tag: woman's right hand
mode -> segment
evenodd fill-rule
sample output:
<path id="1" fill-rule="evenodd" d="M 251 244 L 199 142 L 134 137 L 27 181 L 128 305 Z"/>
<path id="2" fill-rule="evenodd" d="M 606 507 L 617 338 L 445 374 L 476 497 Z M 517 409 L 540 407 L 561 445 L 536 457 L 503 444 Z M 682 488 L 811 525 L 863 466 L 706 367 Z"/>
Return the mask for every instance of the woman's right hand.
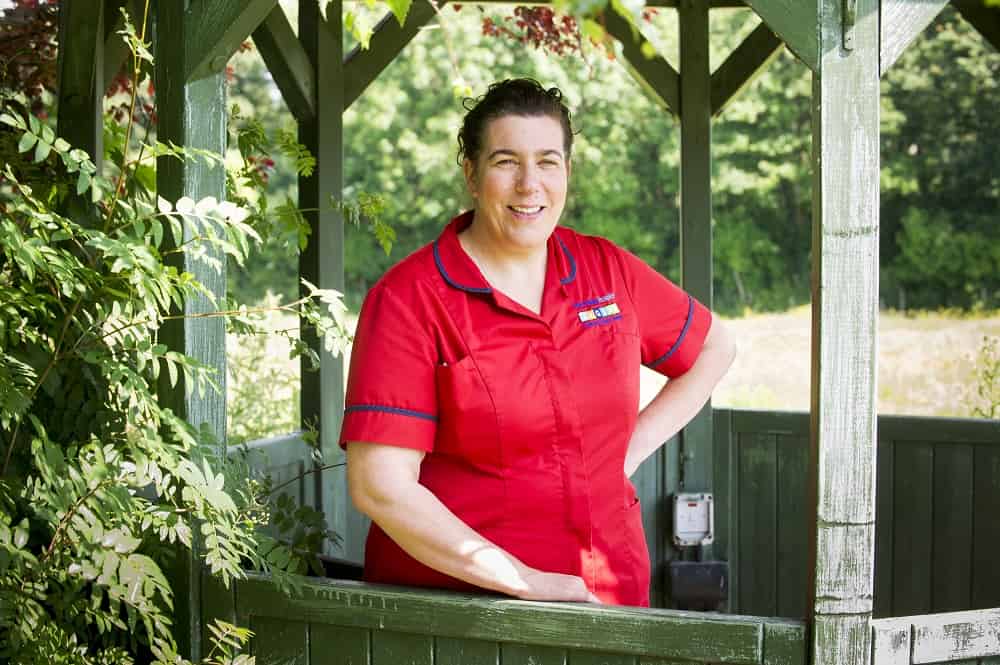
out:
<path id="1" fill-rule="evenodd" d="M 587 587 L 582 577 L 572 575 L 546 572 L 526 567 L 521 576 L 527 588 L 517 594 L 518 598 L 526 600 L 585 602 L 600 604 L 601 602 Z"/>

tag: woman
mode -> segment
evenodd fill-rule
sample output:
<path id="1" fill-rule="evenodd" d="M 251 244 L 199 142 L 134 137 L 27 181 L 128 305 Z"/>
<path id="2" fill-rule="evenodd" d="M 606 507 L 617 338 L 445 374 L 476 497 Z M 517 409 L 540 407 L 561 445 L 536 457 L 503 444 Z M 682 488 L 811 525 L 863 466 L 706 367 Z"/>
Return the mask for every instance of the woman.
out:
<path id="1" fill-rule="evenodd" d="M 525 599 L 648 605 L 649 563 L 636 494 L 627 476 L 696 414 L 734 358 L 734 347 L 710 312 L 634 256 L 603 239 L 581 235 L 558 225 L 566 200 L 573 137 L 569 113 L 557 89 L 546 90 L 533 80 L 519 79 L 497 83 L 469 110 L 459 136 L 460 154 L 474 209 L 452 220 L 438 239 L 394 266 L 370 291 L 361 311 L 351 363 L 341 444 L 347 447 L 349 489 L 356 506 L 374 520 L 366 545 L 365 577 L 368 581 L 457 589 L 488 589 Z M 672 378 L 656 398 L 638 414 L 640 362 Z"/>

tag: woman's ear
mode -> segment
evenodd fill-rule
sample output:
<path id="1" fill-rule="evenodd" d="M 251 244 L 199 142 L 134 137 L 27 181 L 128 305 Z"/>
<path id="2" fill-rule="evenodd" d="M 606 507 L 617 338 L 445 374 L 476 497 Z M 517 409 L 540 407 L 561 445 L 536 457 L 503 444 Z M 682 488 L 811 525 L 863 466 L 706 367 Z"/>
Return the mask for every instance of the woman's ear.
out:
<path id="1" fill-rule="evenodd" d="M 463 169 L 467 190 L 474 200 L 477 196 L 476 167 L 475 165 L 470 159 L 465 159 L 463 162 Z"/>

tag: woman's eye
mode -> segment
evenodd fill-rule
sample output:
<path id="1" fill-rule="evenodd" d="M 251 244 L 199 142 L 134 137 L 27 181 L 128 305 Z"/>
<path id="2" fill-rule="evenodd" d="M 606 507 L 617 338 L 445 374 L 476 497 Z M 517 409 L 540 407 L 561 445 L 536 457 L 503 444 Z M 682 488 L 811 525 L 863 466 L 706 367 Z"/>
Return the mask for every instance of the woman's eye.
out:
<path id="1" fill-rule="evenodd" d="M 509 166 L 514 165 L 516 164 L 515 160 L 511 159 L 503 159 L 497 162 L 496 161 L 496 165 L 501 166 Z"/>
<path id="2" fill-rule="evenodd" d="M 543 167 L 550 168 L 558 166 L 558 162 L 554 160 L 542 160 L 539 164 Z"/>

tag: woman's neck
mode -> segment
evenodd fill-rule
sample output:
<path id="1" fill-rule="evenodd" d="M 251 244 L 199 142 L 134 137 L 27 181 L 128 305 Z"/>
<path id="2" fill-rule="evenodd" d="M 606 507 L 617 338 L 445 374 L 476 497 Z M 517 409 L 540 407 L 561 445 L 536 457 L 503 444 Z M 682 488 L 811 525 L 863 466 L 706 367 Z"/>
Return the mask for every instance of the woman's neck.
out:
<path id="1" fill-rule="evenodd" d="M 546 273 L 548 251 L 546 246 L 522 252 L 510 252 L 475 233 L 474 224 L 458 235 L 461 246 L 491 286 L 536 314 L 540 313 Z"/>

